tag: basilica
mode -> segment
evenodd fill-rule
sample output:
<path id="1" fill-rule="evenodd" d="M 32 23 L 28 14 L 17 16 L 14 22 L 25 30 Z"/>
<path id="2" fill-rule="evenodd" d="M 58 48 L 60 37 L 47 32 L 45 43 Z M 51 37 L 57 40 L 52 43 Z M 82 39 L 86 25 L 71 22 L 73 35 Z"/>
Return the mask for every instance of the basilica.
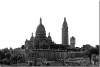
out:
<path id="1" fill-rule="evenodd" d="M 52 38 L 49 32 L 48 36 L 46 36 L 46 31 L 44 25 L 42 23 L 42 18 L 40 18 L 40 23 L 37 27 L 35 34 L 35 36 L 33 36 L 33 32 L 30 39 L 31 40 L 27 40 L 26 38 L 25 44 L 25 48 L 27 55 L 31 56 L 35 58 L 45 58 L 47 60 L 56 60 L 64 58 L 68 57 L 67 56 L 67 51 L 70 49 L 74 49 L 75 47 L 75 38 L 76 37 L 72 36 L 69 41 L 68 34 L 68 25 L 66 19 L 67 18 L 64 18 L 62 26 L 62 44 L 56 44 L 53 40 L 52 42 Z M 70 40 L 70 45 L 69 43 Z M 28 59 L 29 61 L 29 58 Z"/>

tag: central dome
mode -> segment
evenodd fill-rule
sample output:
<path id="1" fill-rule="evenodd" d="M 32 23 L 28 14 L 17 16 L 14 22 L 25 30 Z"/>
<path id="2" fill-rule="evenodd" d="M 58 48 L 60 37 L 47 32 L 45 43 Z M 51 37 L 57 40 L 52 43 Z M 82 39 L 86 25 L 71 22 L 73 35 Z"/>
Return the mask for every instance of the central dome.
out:
<path id="1" fill-rule="evenodd" d="M 37 28 L 36 32 L 36 36 L 46 36 L 46 33 L 44 25 L 42 23 L 42 19 L 40 17 L 40 23 Z"/>

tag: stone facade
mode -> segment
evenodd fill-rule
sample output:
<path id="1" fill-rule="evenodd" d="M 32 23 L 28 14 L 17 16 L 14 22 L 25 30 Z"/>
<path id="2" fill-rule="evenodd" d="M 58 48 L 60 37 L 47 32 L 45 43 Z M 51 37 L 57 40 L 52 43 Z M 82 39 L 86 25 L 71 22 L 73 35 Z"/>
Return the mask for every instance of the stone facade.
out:
<path id="1" fill-rule="evenodd" d="M 26 54 L 29 54 L 26 56 L 30 56 L 36 58 L 46 58 L 48 60 L 57 60 L 66 58 L 67 54 L 67 49 L 71 47 L 68 45 L 68 28 L 66 20 L 66 18 L 64 18 L 63 26 L 62 31 L 62 44 L 57 44 L 53 42 L 49 32 L 48 36 L 46 36 L 46 31 L 44 25 L 42 24 L 42 20 L 40 17 L 40 23 L 37 28 L 36 31 L 35 35 L 36 35 L 34 38 L 33 34 L 33 32 L 31 37 L 30 40 L 27 40 L 26 38 L 25 44 Z"/>

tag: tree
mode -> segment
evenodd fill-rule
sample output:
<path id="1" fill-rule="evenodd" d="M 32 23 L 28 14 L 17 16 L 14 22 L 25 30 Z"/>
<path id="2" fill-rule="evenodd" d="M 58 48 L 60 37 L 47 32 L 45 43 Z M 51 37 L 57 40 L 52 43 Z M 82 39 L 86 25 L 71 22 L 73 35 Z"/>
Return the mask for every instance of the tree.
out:
<path id="1" fill-rule="evenodd" d="M 90 61 L 91 64 L 91 59 L 93 54 L 99 55 L 99 48 L 95 47 L 95 48 L 90 49 L 86 51 L 85 55 L 87 55 L 89 57 Z"/>
<path id="2" fill-rule="evenodd" d="M 23 45 L 22 44 L 21 49 L 25 49 L 25 45 Z"/>
<path id="3" fill-rule="evenodd" d="M 3 51 L 1 49 L 0 51 L 0 59 L 1 61 L 4 57 L 5 59 L 5 55 Z"/>
<path id="4" fill-rule="evenodd" d="M 87 45 L 83 45 L 81 48 L 82 51 L 86 51 L 92 49 L 93 47 L 89 44 L 85 44 Z"/>

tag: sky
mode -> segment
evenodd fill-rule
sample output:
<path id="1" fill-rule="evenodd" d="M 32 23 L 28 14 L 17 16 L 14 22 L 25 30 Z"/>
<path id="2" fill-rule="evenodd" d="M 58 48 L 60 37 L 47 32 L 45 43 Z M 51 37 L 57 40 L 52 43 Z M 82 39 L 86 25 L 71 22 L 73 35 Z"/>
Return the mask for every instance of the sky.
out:
<path id="1" fill-rule="evenodd" d="M 77 47 L 81 47 L 82 45 L 89 44 L 93 46 L 99 44 L 99 0 L 0 0 L 0 49 L 3 48 L 11 48 L 9 47 L 15 48 L 20 47 L 25 44 L 25 40 L 27 39 L 29 40 L 31 36 L 32 31 L 34 36 L 35 36 L 36 29 L 39 24 L 40 16 L 42 19 L 42 23 L 45 27 L 46 31 L 46 37 L 50 31 L 52 39 L 55 43 L 60 44 L 61 44 L 62 40 L 62 26 L 64 19 L 65 16 L 68 26 L 68 28 L 69 40 L 71 36 L 74 36 L 76 39 L 76 45 Z"/>

